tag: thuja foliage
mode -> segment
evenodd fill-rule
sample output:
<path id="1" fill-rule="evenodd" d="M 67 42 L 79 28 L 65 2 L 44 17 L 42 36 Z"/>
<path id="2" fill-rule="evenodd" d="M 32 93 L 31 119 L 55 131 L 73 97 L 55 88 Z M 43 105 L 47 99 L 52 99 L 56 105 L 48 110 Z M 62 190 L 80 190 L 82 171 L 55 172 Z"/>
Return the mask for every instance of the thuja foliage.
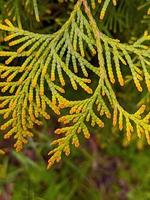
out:
<path id="1" fill-rule="evenodd" d="M 149 96 L 150 88 L 150 36 L 146 30 L 142 37 L 135 39 L 129 43 L 123 43 L 106 34 L 97 22 L 104 19 L 106 13 L 109 6 L 112 8 L 118 4 L 118 13 L 124 12 L 120 2 L 116 0 L 78 0 L 75 4 L 74 8 L 65 24 L 56 32 L 51 34 L 42 34 L 30 32 L 14 26 L 10 20 L 6 19 L 0 26 L 1 31 L 8 33 L 4 40 L 11 47 L 6 50 L 0 51 L 0 55 L 6 62 L 0 65 L 0 73 L 1 77 L 0 84 L 0 90 L 3 95 L 0 96 L 0 113 L 3 117 L 3 123 L 0 129 L 5 132 L 4 137 L 6 139 L 14 136 L 15 142 L 14 146 L 18 152 L 23 148 L 23 145 L 27 143 L 28 139 L 34 135 L 33 129 L 35 125 L 42 125 L 43 119 L 50 120 L 52 112 L 59 116 L 58 121 L 63 125 L 54 132 L 60 136 L 52 142 L 53 148 L 49 153 L 50 157 L 48 164 L 49 167 L 60 160 L 63 152 L 68 156 L 70 153 L 70 147 L 72 143 L 77 148 L 79 145 L 79 135 L 83 134 L 85 138 L 90 139 L 89 123 L 93 127 L 97 125 L 102 129 L 105 125 L 103 121 L 105 117 L 111 119 L 113 126 L 118 126 L 120 130 L 124 130 L 128 140 L 131 140 L 132 135 L 136 133 L 140 139 L 144 134 L 150 145 L 150 112 L 148 112 L 145 105 L 140 106 L 135 113 L 128 112 L 120 103 L 116 95 L 115 86 L 118 82 L 122 87 L 126 85 L 124 71 L 125 67 L 131 76 L 132 82 L 135 86 L 138 92 L 142 92 L 146 87 Z M 68 90 L 74 90 L 74 94 L 78 94 L 79 90 L 86 94 L 84 99 L 81 99 L 81 95 L 73 95 L 72 99 L 68 98 L 66 94 Z M 33 1 L 33 8 L 37 20 L 40 20 L 38 12 L 37 2 Z M 96 80 L 97 86 L 94 88 L 91 83 Z M 148 1 L 143 7 L 150 5 Z M 108 15 L 106 22 L 112 17 Z M 25 4 L 31 1 L 23 1 Z M 93 62 L 93 59 L 98 61 Z"/>

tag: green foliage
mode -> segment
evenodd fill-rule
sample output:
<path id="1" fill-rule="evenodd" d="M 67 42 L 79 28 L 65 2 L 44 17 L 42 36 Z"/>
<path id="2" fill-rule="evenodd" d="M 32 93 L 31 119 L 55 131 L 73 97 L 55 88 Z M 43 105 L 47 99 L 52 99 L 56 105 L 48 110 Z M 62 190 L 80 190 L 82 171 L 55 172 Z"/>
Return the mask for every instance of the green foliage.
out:
<path id="1" fill-rule="evenodd" d="M 49 153 L 50 157 L 48 167 L 50 167 L 55 161 L 59 161 L 63 152 L 68 156 L 70 153 L 70 144 L 74 144 L 75 148 L 79 146 L 79 134 L 83 133 L 86 139 L 90 138 L 89 124 L 94 127 L 96 124 L 102 129 L 107 122 L 104 123 L 105 118 L 112 118 L 113 126 L 118 125 L 120 130 L 124 130 L 129 141 L 135 131 L 140 139 L 144 133 L 149 144 L 150 142 L 150 112 L 143 104 L 132 113 L 127 111 L 126 106 L 122 106 L 117 97 L 114 85 L 126 86 L 126 77 L 130 76 L 130 79 L 140 93 L 147 88 L 149 96 L 150 88 L 150 36 L 146 30 L 143 36 L 130 40 L 130 43 L 122 43 L 119 39 L 115 39 L 103 33 L 100 28 L 97 21 L 103 19 L 109 6 L 116 6 L 118 2 L 109 0 L 101 1 L 96 1 L 78 0 L 66 23 L 56 32 L 52 34 L 44 34 L 29 32 L 15 26 L 7 19 L 0 26 L 1 30 L 8 32 L 8 35 L 3 40 L 9 44 L 10 49 L 0 51 L 0 56 L 6 61 L 1 64 L 0 69 L 1 78 L 0 87 L 3 94 L 0 98 L 0 114 L 3 115 L 4 121 L 1 126 L 1 130 L 6 132 L 4 138 L 7 139 L 13 136 L 16 141 L 14 145 L 17 151 L 21 150 L 27 142 L 29 138 L 33 136 L 33 129 L 35 125 L 42 125 L 43 118 L 49 120 L 53 112 L 57 115 L 61 115 L 58 121 L 66 125 L 57 129 L 54 133 L 62 135 L 51 143 L 56 146 Z M 39 21 L 39 15 L 36 1 L 32 1 L 34 11 L 37 21 Z M 114 17 L 118 13 L 124 13 L 121 5 L 125 5 L 120 3 L 114 13 Z M 67 98 L 67 92 L 73 90 L 77 97 Z M 110 17 L 106 15 L 106 19 L 103 24 L 107 23 L 106 29 L 109 28 Z M 19 15 L 15 14 L 19 26 L 21 26 Z M 94 13 L 97 6 L 100 19 Z M 85 98 L 80 97 L 80 90 L 85 93 Z M 111 24 L 116 23 L 121 24 L 123 21 L 115 21 Z M 94 89 L 94 79 L 98 83 Z M 30 1 L 25 1 L 24 1 L 27 6 Z M 98 61 L 93 62 L 93 59 Z"/>
<path id="2" fill-rule="evenodd" d="M 19 27 L 21 28 L 22 26 L 22 22 L 21 22 L 23 17 L 25 17 L 25 15 L 29 14 L 33 15 L 33 11 L 35 16 L 35 17 L 37 21 L 40 21 L 39 16 L 38 8 L 37 4 L 37 0 L 22 0 L 24 1 L 16 0 L 11 0 L 7 1 L 7 0 L 5 1 L 1 0 L 1 4 L 3 5 L 3 9 L 1 10 L 3 17 L 6 16 L 10 16 L 8 17 L 14 21 L 16 21 Z M 2 6 L 1 7 L 2 9 Z M 22 12 L 23 11 L 25 12 Z"/>

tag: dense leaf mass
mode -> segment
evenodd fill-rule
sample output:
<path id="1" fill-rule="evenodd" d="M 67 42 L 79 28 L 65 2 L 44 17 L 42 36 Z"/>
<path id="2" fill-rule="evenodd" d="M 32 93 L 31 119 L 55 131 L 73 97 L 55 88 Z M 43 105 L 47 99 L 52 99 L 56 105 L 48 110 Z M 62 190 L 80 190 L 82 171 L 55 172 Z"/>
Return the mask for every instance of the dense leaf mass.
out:
<path id="1" fill-rule="evenodd" d="M 42 125 L 43 118 L 49 121 L 53 112 L 61 117 L 57 120 L 64 124 L 54 132 L 62 136 L 52 142 L 54 148 L 49 152 L 50 158 L 48 163 L 48 167 L 59 161 L 63 152 L 68 156 L 70 153 L 70 145 L 79 146 L 79 134 L 82 133 L 88 139 L 90 136 L 89 124 L 94 127 L 96 124 L 102 129 L 105 125 L 104 118 L 111 118 L 114 127 L 118 124 L 119 129 L 125 131 L 128 140 L 130 141 L 132 134 L 136 132 L 139 138 L 144 134 L 150 145 L 150 113 L 142 102 L 139 108 L 133 113 L 128 112 L 120 103 L 116 94 L 115 85 L 126 86 L 128 76 L 139 93 L 146 89 L 148 96 L 150 91 L 150 36 L 146 30 L 142 36 L 138 38 L 134 38 L 127 43 L 120 42 L 120 40 L 115 38 L 104 29 L 104 24 L 108 28 L 115 18 L 116 13 L 125 13 L 120 5 L 127 4 L 125 0 L 121 3 L 116 0 L 92 1 L 84 0 L 77 0 L 69 18 L 59 30 L 51 34 L 47 34 L 35 33 L 23 30 L 20 19 L 20 15 L 16 14 L 19 28 L 15 26 L 7 19 L 0 25 L 0 29 L 7 34 L 4 40 L 9 46 L 8 50 L 0 50 L 0 56 L 6 61 L 0 65 L 0 90 L 3 95 L 0 96 L 0 113 L 4 119 L 1 129 L 5 132 L 4 138 L 14 137 L 16 141 L 14 145 L 17 151 L 21 150 L 30 137 L 34 136 L 34 128 L 35 124 Z M 40 22 L 37 0 L 32 2 L 36 20 Z M 72 99 L 68 99 L 66 94 L 69 89 L 78 95 L 72 96 Z M 111 19 L 107 13 L 107 9 L 116 9 Z M 86 94 L 84 99 L 78 98 L 81 90 Z M 92 84 L 96 79 L 97 85 L 94 89 Z M 98 21 L 104 19 L 104 23 L 100 26 Z M 118 18 L 119 27 L 122 29 L 121 23 Z M 7 8 L 12 3 L 8 1 Z M 25 0 L 22 5 L 27 6 Z M 142 6 L 146 9 L 148 4 Z M 98 12 L 94 13 L 96 8 L 98 8 Z M 142 22 L 146 23 L 144 17 Z M 66 113 L 61 111 L 66 109 Z M 139 13 L 142 7 L 139 7 Z M 93 59 L 98 61 L 93 62 Z"/>

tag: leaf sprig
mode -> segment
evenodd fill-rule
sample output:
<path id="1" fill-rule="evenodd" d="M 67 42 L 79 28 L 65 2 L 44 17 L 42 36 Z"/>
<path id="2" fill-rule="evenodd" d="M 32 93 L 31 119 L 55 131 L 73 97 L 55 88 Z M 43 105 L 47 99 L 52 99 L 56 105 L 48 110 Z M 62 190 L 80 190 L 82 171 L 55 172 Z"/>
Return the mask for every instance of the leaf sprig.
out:
<path id="1" fill-rule="evenodd" d="M 13 51 L 0 51 L 0 57 L 6 57 L 5 62 L 0 67 L 0 75 L 1 79 L 0 86 L 0 91 L 4 94 L 0 98 L 0 114 L 3 115 L 4 122 L 0 129 L 6 131 L 4 138 L 14 137 L 16 141 L 15 147 L 18 151 L 22 149 L 24 144 L 27 143 L 28 138 L 33 136 L 33 128 L 35 124 L 42 125 L 42 118 L 49 119 L 52 110 L 56 115 L 60 115 L 59 122 L 64 123 L 65 127 L 60 128 L 56 130 L 56 134 L 62 135 L 61 138 L 55 140 L 52 144 L 57 146 L 49 152 L 50 157 L 48 167 L 50 167 L 55 161 L 59 161 L 63 152 L 68 156 L 70 152 L 70 144 L 74 144 L 76 148 L 80 145 L 78 135 L 82 132 L 87 140 L 90 136 L 88 123 L 92 126 L 98 125 L 100 128 L 104 127 L 104 123 L 102 119 L 103 115 L 112 120 L 114 126 L 118 123 L 120 130 L 124 129 L 129 141 L 134 130 L 140 138 L 143 133 L 146 137 L 149 144 L 150 142 L 150 113 L 145 113 L 145 107 L 143 104 L 136 112 L 132 114 L 125 110 L 120 104 L 114 91 L 113 85 L 118 81 L 121 86 L 125 85 L 123 70 L 125 67 L 129 69 L 134 83 L 138 91 L 141 93 L 145 83 L 150 93 L 150 37 L 146 32 L 142 37 L 132 44 L 125 44 L 116 39 L 111 38 L 101 32 L 91 11 L 90 6 L 86 0 L 78 0 L 70 17 L 60 30 L 53 34 L 40 34 L 29 32 L 19 28 L 14 27 L 10 20 L 5 20 L 5 24 L 0 24 L 0 29 L 9 33 L 5 40 Z M 68 88 L 72 87 L 77 93 L 79 86 L 89 96 L 82 100 L 74 99 L 70 100 L 66 98 L 65 91 L 65 84 Z M 99 81 L 94 91 L 89 85 L 92 81 L 91 74 Z M 88 59 L 89 55 L 97 57 L 98 61 L 96 66 Z M 103 12 L 102 17 L 110 1 L 106 0 L 103 5 Z M 65 108 L 69 111 L 67 115 L 62 116 L 60 111 Z M 91 1 L 93 9 L 95 1 Z M 113 1 L 114 5 L 117 1 Z"/>

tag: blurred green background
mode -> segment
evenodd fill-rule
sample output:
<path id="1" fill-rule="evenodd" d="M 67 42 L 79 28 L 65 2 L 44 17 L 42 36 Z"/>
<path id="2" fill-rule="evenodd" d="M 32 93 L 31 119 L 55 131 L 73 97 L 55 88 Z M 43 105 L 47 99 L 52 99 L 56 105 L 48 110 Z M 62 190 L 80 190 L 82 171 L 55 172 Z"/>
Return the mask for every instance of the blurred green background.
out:
<path id="1" fill-rule="evenodd" d="M 98 128 L 91 130 L 92 136 L 90 140 L 86 141 L 81 138 L 81 144 L 79 149 L 72 148 L 72 152 L 69 158 L 63 157 L 62 162 L 54 166 L 50 170 L 46 170 L 48 157 L 47 153 L 50 149 L 50 142 L 54 136 L 54 129 L 58 126 L 57 121 L 54 115 L 52 122 L 44 122 L 44 126 L 39 129 L 35 127 L 35 136 L 34 140 L 30 140 L 28 144 L 21 153 L 17 153 L 10 148 L 12 140 L 4 141 L 0 135 L 0 148 L 6 150 L 6 155 L 0 155 L 0 200 L 150 200 L 150 148 L 146 143 L 144 138 L 139 141 L 135 137 L 129 145 L 122 132 L 121 134 L 116 128 L 112 128 L 111 121 L 105 121 L 105 128 L 101 130 Z M 22 0 L 0 0 L 0 21 L 6 18 L 10 18 L 17 25 L 31 31 L 43 33 L 51 33 L 58 30 L 68 18 L 73 8 L 75 0 L 58 0 L 38 0 L 38 7 L 40 22 L 36 21 L 35 13 L 31 0 L 27 0 L 28 3 L 25 7 Z M 118 38 L 123 42 L 132 42 L 137 38 L 146 30 L 150 31 L 150 18 L 147 14 L 148 7 L 150 7 L 150 1 L 140 0 L 120 0 L 117 7 L 110 5 L 103 22 L 97 20 L 99 27 L 111 37 Z M 145 102 L 148 110 L 150 106 L 150 94 L 145 90 L 142 94 L 138 94 L 130 82 L 132 77 L 126 76 L 126 87 L 122 89 L 118 85 L 115 89 L 120 102 L 128 109 L 133 112 L 137 107 Z M 0 49 L 7 49 L 6 44 L 2 42 L 5 32 L 0 32 Z M 94 16 L 98 16 L 99 5 L 93 12 Z M 71 91 L 70 96 L 74 95 Z"/>

